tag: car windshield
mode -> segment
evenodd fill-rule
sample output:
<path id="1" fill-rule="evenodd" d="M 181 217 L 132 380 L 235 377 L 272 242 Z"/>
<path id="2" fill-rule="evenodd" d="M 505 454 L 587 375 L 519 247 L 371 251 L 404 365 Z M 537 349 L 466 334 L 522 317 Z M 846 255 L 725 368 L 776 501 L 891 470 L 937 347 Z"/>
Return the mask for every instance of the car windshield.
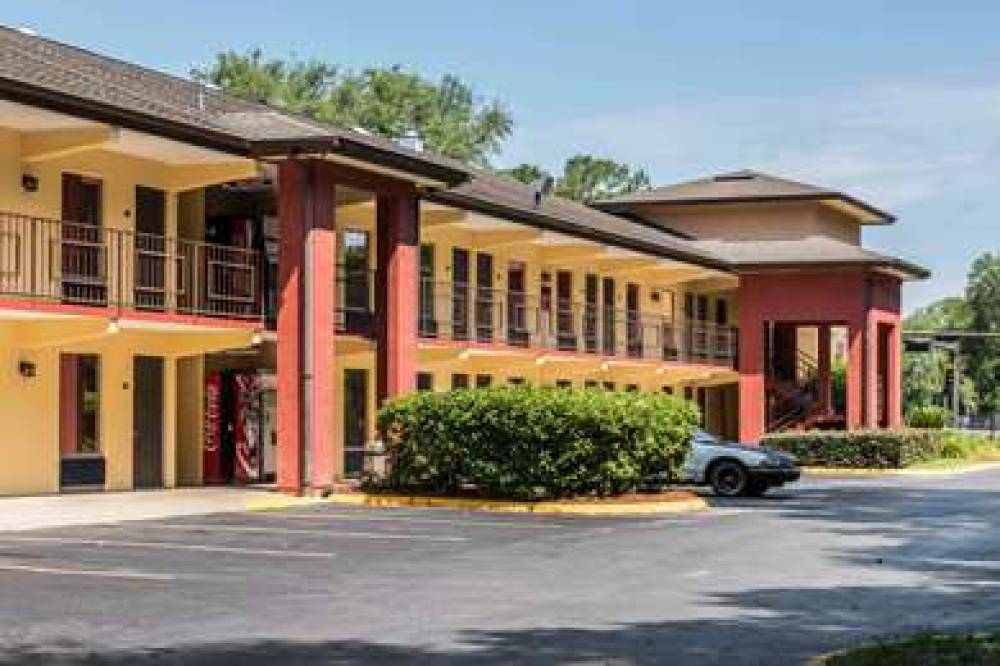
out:
<path id="1" fill-rule="evenodd" d="M 708 445 L 719 444 L 720 440 L 713 435 L 701 429 L 697 429 L 692 439 L 695 443 Z"/>

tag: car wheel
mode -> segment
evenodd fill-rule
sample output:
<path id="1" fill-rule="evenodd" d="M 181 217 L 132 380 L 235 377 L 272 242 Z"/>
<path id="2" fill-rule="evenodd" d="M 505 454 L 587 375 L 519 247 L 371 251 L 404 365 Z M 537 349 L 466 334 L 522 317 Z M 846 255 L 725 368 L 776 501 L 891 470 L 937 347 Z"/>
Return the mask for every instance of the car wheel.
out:
<path id="1" fill-rule="evenodd" d="M 764 495 L 770 487 L 767 482 L 759 479 L 754 479 L 748 483 L 744 494 L 749 497 L 760 497 Z"/>
<path id="2" fill-rule="evenodd" d="M 749 485 L 749 476 L 745 467 L 740 462 L 729 460 L 724 460 L 713 466 L 710 476 L 710 482 L 714 493 L 719 496 L 726 497 L 737 497 L 745 494 Z"/>

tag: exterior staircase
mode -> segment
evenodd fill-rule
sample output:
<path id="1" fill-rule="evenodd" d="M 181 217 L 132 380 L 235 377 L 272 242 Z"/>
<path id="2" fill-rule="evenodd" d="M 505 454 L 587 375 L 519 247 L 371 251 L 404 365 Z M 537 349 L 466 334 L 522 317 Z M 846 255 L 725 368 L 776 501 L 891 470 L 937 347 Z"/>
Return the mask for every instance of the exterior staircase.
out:
<path id="1" fill-rule="evenodd" d="M 818 363 L 813 356 L 800 351 L 796 353 L 794 367 L 776 368 L 769 374 L 766 385 L 767 399 L 767 432 L 780 432 L 793 430 L 828 429 L 839 429 L 844 427 L 844 417 L 835 413 L 831 410 L 823 408 L 820 398 L 819 373 Z"/>

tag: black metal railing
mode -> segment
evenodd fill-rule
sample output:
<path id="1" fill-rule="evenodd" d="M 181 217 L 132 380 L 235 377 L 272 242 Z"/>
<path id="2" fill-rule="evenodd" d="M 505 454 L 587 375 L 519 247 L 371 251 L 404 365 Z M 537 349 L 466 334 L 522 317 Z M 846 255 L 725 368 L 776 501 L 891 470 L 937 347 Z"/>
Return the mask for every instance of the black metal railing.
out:
<path id="1" fill-rule="evenodd" d="M 484 289 L 471 285 L 424 281 L 419 286 L 418 332 L 421 337 L 475 343 L 492 343 L 521 347 L 641 359 L 699 363 L 734 367 L 737 359 L 738 330 L 734 327 L 693 320 L 681 320 L 629 310 L 552 299 L 546 302 L 531 294 Z"/>
<path id="2" fill-rule="evenodd" d="M 115 307 L 229 318 L 258 319 L 261 315 L 260 266 L 258 252 L 251 250 L 112 228 L 0 212 L 0 295 L 86 306 Z"/>

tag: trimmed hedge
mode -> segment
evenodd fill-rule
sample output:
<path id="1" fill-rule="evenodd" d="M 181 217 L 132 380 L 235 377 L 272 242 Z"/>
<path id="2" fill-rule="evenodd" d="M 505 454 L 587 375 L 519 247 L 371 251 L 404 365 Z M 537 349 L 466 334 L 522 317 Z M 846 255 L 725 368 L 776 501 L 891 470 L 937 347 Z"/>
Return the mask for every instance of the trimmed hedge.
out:
<path id="1" fill-rule="evenodd" d="M 388 456 L 388 470 L 384 483 L 389 489 L 451 495 L 472 490 L 484 496 L 523 499 L 542 499 L 591 495 L 606 496 L 639 490 L 651 475 L 665 472 L 674 479 L 690 445 L 691 436 L 698 422 L 697 408 L 690 403 L 667 395 L 523 386 L 460 390 L 444 393 L 414 393 L 387 403 L 378 414 L 378 425 Z"/>
<path id="2" fill-rule="evenodd" d="M 897 430 L 845 431 L 815 431 L 782 433 L 766 435 L 761 444 L 794 454 L 804 466 L 859 468 L 899 468 L 942 457 L 942 452 L 947 438 L 942 430 L 901 429 Z"/>

